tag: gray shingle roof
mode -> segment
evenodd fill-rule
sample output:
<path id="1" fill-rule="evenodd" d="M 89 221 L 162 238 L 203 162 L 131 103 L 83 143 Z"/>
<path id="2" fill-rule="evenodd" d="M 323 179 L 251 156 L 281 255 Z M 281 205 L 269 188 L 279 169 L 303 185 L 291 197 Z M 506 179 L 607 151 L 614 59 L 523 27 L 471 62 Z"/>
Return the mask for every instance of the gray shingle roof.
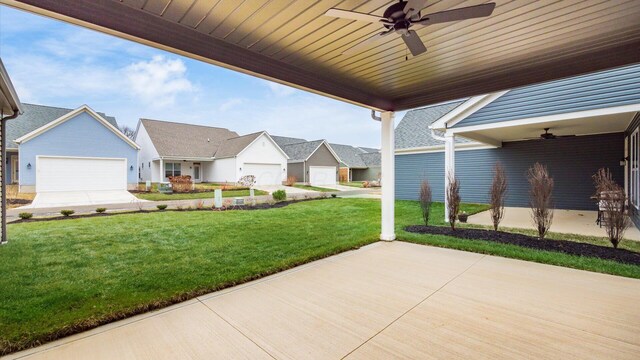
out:
<path id="1" fill-rule="evenodd" d="M 316 141 L 311 141 L 296 143 L 288 145 L 282 146 L 283 151 L 289 156 L 289 162 L 306 160 L 320 145 L 324 140 L 314 140 Z"/>
<path id="2" fill-rule="evenodd" d="M 215 154 L 215 158 L 226 158 L 236 156 L 250 144 L 258 137 L 264 133 L 263 131 L 254 133 L 241 136 L 238 136 L 224 140 L 219 147 Z"/>
<path id="3" fill-rule="evenodd" d="M 160 156 L 172 156 L 190 158 L 210 158 L 215 154 L 222 142 L 228 139 L 238 137 L 237 133 L 224 128 L 213 127 L 180 123 L 147 119 L 141 119 L 141 121 Z"/>
<path id="4" fill-rule="evenodd" d="M 381 166 L 381 153 L 379 152 L 367 152 L 369 153 L 365 153 L 358 155 L 360 156 L 367 167 L 372 167 Z"/>
<path id="5" fill-rule="evenodd" d="M 443 142 L 435 139 L 431 136 L 431 132 L 427 127 L 463 103 L 464 100 L 426 107 L 408 111 L 395 129 L 395 149 L 401 149 L 432 146 L 443 145 Z M 460 137 L 456 137 L 456 143 L 465 143 L 471 141 Z"/>
<path id="6" fill-rule="evenodd" d="M 380 149 L 374 148 L 362 147 L 358 147 L 362 150 L 368 153 L 373 153 L 380 152 Z"/>
<path id="7" fill-rule="evenodd" d="M 307 140 L 306 139 L 290 137 L 278 136 L 274 135 L 270 137 L 282 148 L 287 145 L 302 143 L 307 142 Z"/>
<path id="8" fill-rule="evenodd" d="M 19 148 L 15 140 L 53 121 L 74 110 L 74 109 L 61 108 L 41 105 L 22 103 L 24 112 L 16 119 L 8 121 L 6 125 L 7 139 L 12 142 L 8 144 L 8 148 Z M 118 125 L 115 118 L 111 116 L 107 116 L 103 113 L 99 112 L 97 113 L 118 129 Z"/>
<path id="9" fill-rule="evenodd" d="M 331 147 L 337 155 L 344 166 L 352 168 L 366 168 L 367 166 L 363 160 L 359 155 L 367 152 L 358 148 L 350 145 L 336 144 L 330 144 Z"/>

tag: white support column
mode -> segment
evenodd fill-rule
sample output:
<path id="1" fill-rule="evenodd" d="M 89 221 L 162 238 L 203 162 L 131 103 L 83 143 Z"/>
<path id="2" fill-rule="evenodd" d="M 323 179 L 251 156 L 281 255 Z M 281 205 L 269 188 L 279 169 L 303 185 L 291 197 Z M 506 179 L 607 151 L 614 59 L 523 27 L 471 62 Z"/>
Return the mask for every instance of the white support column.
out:
<path id="1" fill-rule="evenodd" d="M 164 161 L 161 157 L 160 159 L 160 163 L 159 167 L 160 171 L 159 183 L 165 182 L 164 181 Z"/>
<path id="2" fill-rule="evenodd" d="M 448 187 L 449 181 L 449 174 L 455 177 L 455 135 L 451 133 L 445 133 L 445 182 L 444 180 L 445 188 L 445 197 L 444 201 L 445 205 L 445 222 L 448 222 L 448 208 L 447 204 L 446 191 Z"/>
<path id="3" fill-rule="evenodd" d="M 394 112 L 382 112 L 381 116 L 381 177 L 382 189 L 381 212 L 382 221 L 381 224 L 381 231 L 380 240 L 391 241 L 395 240 L 394 208 L 395 204 L 395 157 L 394 124 Z"/>

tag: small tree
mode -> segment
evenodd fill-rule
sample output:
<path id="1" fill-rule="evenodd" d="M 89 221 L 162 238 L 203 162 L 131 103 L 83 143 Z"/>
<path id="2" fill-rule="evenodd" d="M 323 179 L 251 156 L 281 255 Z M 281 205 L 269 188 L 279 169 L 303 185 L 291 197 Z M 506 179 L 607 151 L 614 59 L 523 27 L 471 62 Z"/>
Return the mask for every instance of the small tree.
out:
<path id="1" fill-rule="evenodd" d="M 599 209 L 601 212 L 601 224 L 605 224 L 605 229 L 610 241 L 614 248 L 617 248 L 619 244 L 622 240 L 625 232 L 630 225 L 630 219 L 626 216 L 625 211 L 627 200 L 624 189 L 615 182 L 609 169 L 601 168 L 597 173 L 593 175 L 594 184 L 596 188 L 596 194 L 599 200 Z"/>
<path id="2" fill-rule="evenodd" d="M 428 225 L 430 214 L 432 202 L 432 191 L 428 180 L 424 179 L 421 183 L 419 198 L 423 217 L 424 222 L 426 227 Z"/>
<path id="3" fill-rule="evenodd" d="M 135 140 L 135 129 L 132 128 L 126 125 L 121 125 L 120 128 L 121 132 L 127 137 L 132 140 Z"/>
<path id="4" fill-rule="evenodd" d="M 446 191 L 446 193 L 448 216 L 448 220 L 450 224 L 452 230 L 455 230 L 455 224 L 460 207 L 461 198 L 459 193 L 460 189 L 460 184 L 459 182 L 452 173 L 447 174 L 448 184 Z"/>
<path id="5" fill-rule="evenodd" d="M 533 167 L 528 169 L 527 176 L 530 187 L 529 193 L 530 197 L 530 206 L 532 213 L 532 219 L 537 230 L 539 239 L 543 240 L 547 233 L 551 225 L 553 217 L 553 208 L 552 195 L 554 183 L 547 170 L 546 166 L 536 162 Z"/>
<path id="6" fill-rule="evenodd" d="M 504 169 L 501 163 L 497 162 L 494 166 L 494 176 L 489 195 L 490 197 L 490 207 L 489 211 L 494 227 L 494 231 L 497 231 L 500 223 L 504 216 L 504 203 L 507 190 L 507 181 Z"/>

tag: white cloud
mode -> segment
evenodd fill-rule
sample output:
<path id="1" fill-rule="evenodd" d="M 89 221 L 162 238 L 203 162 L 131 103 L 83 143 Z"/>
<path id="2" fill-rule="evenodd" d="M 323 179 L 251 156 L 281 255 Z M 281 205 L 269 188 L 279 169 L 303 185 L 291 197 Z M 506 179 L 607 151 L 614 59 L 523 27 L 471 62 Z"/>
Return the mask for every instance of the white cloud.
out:
<path id="1" fill-rule="evenodd" d="M 294 94 L 296 91 L 296 89 L 288 86 L 273 82 L 269 81 L 266 81 L 266 83 L 269 88 L 273 94 L 279 97 L 285 97 Z"/>
<path id="2" fill-rule="evenodd" d="M 149 61 L 140 61 L 127 66 L 124 71 L 128 84 L 128 89 L 135 95 L 149 105 L 158 107 L 162 107 L 175 104 L 176 98 L 179 94 L 191 92 L 195 90 L 195 86 L 186 78 L 186 67 L 184 63 L 181 59 L 166 59 L 164 56 L 156 55 Z"/>
<path id="3" fill-rule="evenodd" d="M 244 103 L 245 101 L 244 99 L 240 98 L 230 98 L 221 103 L 219 107 L 219 111 L 224 112 L 226 112 Z"/>

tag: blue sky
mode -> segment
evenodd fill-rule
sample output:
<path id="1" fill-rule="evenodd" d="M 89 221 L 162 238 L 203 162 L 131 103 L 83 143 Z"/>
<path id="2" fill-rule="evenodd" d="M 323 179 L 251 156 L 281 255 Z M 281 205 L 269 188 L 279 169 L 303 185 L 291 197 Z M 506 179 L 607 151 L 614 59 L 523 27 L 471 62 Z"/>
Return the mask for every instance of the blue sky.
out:
<path id="1" fill-rule="evenodd" d="M 225 127 L 243 134 L 263 130 L 272 134 L 306 138 L 310 140 L 323 138 L 333 142 L 362 146 L 379 147 L 379 124 L 370 119 L 369 110 L 274 83 L 97 32 L 17 10 L 0 5 L 0 54 L 22 102 L 72 108 L 85 104 L 98 111 L 115 116 L 119 123 L 134 127 L 140 117 Z"/>

